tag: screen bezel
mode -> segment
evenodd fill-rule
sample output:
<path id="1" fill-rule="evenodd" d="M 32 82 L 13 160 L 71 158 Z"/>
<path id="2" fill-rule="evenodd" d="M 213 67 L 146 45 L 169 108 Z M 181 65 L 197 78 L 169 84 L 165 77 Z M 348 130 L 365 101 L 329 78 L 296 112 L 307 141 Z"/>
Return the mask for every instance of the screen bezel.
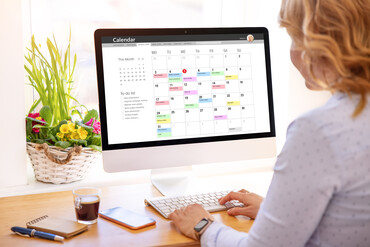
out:
<path id="1" fill-rule="evenodd" d="M 247 139 L 273 137 L 276 137 L 274 118 L 271 73 L 269 37 L 267 28 L 261 27 L 247 27 L 243 28 L 187 28 L 165 29 L 97 29 L 94 34 L 97 77 L 100 115 L 101 125 L 102 149 L 107 150 L 127 149 L 136 148 L 150 147 L 174 145 L 187 144 L 191 144 L 211 142 L 230 141 Z M 214 34 L 248 34 L 251 33 L 262 33 L 264 40 L 266 71 L 267 86 L 270 132 L 218 136 L 191 138 L 142 142 L 113 144 L 108 144 L 108 135 L 106 109 L 104 78 L 103 68 L 102 45 L 102 37 L 111 36 L 145 36 L 178 35 L 191 35 Z"/>

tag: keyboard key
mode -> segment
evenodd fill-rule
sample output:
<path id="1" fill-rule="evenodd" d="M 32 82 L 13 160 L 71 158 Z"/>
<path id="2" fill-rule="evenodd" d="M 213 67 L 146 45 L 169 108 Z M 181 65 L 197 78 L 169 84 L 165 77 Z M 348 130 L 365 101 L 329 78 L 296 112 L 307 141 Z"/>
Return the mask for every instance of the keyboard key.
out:
<path id="1" fill-rule="evenodd" d="M 224 205 L 227 209 L 232 208 L 234 207 L 232 203 L 230 202 L 226 202 Z"/>
<path id="2" fill-rule="evenodd" d="M 238 203 L 234 203 L 232 204 L 236 207 L 244 207 L 244 204 L 240 202 L 236 202 Z"/>

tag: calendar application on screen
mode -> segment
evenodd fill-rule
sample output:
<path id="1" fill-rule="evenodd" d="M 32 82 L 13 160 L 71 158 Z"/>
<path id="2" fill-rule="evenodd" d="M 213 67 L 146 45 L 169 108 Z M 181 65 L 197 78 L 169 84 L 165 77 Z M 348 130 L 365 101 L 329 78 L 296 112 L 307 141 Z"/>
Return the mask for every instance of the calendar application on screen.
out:
<path id="1" fill-rule="evenodd" d="M 247 39 L 248 34 L 242 35 L 238 34 L 233 36 L 217 37 L 210 35 L 196 35 L 181 37 L 136 37 L 106 37 L 102 44 L 103 54 L 104 81 L 106 100 L 108 139 L 109 144 L 166 140 L 270 132 L 265 56 L 263 38 L 257 35 L 253 40 Z"/>

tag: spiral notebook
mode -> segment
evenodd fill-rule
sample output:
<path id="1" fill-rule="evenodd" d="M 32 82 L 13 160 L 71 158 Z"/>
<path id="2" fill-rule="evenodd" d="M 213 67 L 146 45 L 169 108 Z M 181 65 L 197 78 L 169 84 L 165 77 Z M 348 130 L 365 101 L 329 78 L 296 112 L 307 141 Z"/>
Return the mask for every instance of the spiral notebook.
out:
<path id="1" fill-rule="evenodd" d="M 41 231 L 50 233 L 65 237 L 65 238 L 69 238 L 82 232 L 87 230 L 89 226 L 70 220 L 52 217 L 47 216 L 49 215 L 45 215 L 36 219 L 26 223 L 27 228 L 35 229 Z"/>

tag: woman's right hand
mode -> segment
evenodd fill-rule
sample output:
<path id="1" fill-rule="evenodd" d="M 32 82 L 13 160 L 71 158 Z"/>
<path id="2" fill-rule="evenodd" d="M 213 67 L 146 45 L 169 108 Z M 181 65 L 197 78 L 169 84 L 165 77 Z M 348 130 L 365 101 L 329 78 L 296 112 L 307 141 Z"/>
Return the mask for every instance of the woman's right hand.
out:
<path id="1" fill-rule="evenodd" d="M 219 199 L 219 203 L 222 205 L 229 201 L 236 200 L 240 201 L 241 202 L 246 206 L 242 207 L 236 207 L 232 208 L 227 211 L 228 214 L 234 216 L 238 215 L 242 215 L 250 217 L 251 219 L 255 219 L 261 204 L 264 198 L 263 197 L 258 195 L 259 194 L 252 193 L 246 190 L 243 189 L 237 192 L 231 192 L 225 196 Z"/>

